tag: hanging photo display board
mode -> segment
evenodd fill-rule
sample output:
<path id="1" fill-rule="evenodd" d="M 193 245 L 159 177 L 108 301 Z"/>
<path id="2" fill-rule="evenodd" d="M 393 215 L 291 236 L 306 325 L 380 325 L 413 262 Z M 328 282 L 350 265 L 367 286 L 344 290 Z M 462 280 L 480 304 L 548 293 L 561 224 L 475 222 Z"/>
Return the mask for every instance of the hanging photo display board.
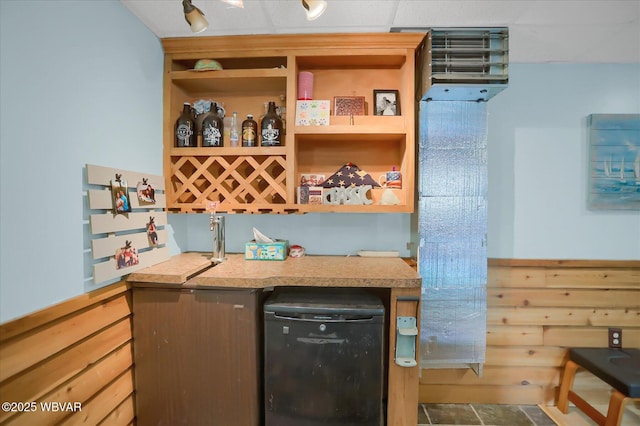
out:
<path id="1" fill-rule="evenodd" d="M 89 208 L 89 228 L 93 269 L 93 281 L 97 284 L 118 278 L 135 271 L 170 259 L 169 249 L 166 245 L 168 237 L 165 228 L 167 224 L 166 201 L 162 176 L 151 175 L 99 166 L 86 165 L 87 181 L 91 188 L 87 192 Z"/>

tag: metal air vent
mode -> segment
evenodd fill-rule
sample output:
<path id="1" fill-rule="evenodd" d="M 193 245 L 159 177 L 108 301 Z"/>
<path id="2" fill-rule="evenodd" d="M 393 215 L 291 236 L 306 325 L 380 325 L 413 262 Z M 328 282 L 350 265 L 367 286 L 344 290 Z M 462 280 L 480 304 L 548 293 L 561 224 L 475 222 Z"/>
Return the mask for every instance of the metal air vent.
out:
<path id="1" fill-rule="evenodd" d="M 424 80 L 427 76 L 430 82 L 427 92 L 422 94 L 422 100 L 449 100 L 486 101 L 507 87 L 508 81 L 508 28 L 462 28 L 432 29 L 428 36 L 425 47 L 430 55 L 422 55 L 424 61 L 421 65 Z"/>

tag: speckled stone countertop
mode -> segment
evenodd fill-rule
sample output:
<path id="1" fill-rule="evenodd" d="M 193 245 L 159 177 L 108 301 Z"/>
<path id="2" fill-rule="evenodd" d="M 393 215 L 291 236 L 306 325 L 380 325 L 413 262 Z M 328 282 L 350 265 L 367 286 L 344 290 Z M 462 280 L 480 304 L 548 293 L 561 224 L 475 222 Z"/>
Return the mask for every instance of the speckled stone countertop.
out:
<path id="1" fill-rule="evenodd" d="M 284 261 L 246 261 L 243 254 L 228 254 L 225 262 L 195 274 L 181 286 L 186 287 L 260 288 L 282 286 L 352 287 L 409 288 L 420 288 L 421 279 L 414 269 L 400 258 L 393 258 L 346 256 L 305 256 L 301 258 L 288 258 Z M 168 274 L 172 269 L 175 275 L 185 276 L 180 264 L 181 256 L 190 255 L 189 260 L 200 259 L 209 259 L 203 254 L 186 253 L 174 257 L 169 261 L 138 271 L 130 275 L 127 280 L 131 282 L 161 283 L 174 284 L 180 280 L 168 278 Z"/>
<path id="2" fill-rule="evenodd" d="M 127 281 L 131 282 L 148 283 L 183 284 L 190 278 L 200 272 L 201 272 L 212 266 L 210 259 L 211 253 L 188 252 L 180 254 L 172 257 L 167 261 L 142 269 L 132 273 L 127 277 Z"/>

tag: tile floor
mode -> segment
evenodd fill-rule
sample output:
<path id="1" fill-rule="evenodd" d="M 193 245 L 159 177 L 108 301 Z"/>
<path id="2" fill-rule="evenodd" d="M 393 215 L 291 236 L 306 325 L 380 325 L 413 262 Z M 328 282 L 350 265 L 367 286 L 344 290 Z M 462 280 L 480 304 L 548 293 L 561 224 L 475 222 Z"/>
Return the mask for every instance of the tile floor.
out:
<path id="1" fill-rule="evenodd" d="M 555 422 L 550 418 L 537 405 L 503 405 L 481 404 L 421 404 L 418 409 L 418 425 L 459 425 L 469 426 L 473 425 L 494 426 L 556 426 Z"/>
<path id="2" fill-rule="evenodd" d="M 568 415 L 563 414 L 555 407 L 551 406 L 542 408 L 536 405 L 503 405 L 481 404 L 420 404 L 418 408 L 418 426 L 428 425 L 467 426 L 477 425 L 488 426 L 597 426 L 596 423 L 575 407 L 570 406 Z M 640 403 L 629 403 L 626 407 L 621 426 L 640 426 Z M 598 405 L 594 407 L 605 414 L 607 409 L 606 405 Z"/>

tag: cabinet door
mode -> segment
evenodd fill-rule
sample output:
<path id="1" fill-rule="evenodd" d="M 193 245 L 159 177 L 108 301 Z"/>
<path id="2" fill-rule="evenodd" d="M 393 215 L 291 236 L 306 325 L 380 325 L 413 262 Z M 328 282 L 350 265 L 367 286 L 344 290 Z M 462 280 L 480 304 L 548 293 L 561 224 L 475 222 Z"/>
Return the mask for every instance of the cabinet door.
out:
<path id="1" fill-rule="evenodd" d="M 260 292 L 255 290 L 192 290 L 136 288 L 133 293 L 135 373 L 137 420 L 138 425 L 259 425 L 261 420 L 260 411 L 260 398 L 259 299 Z"/>

